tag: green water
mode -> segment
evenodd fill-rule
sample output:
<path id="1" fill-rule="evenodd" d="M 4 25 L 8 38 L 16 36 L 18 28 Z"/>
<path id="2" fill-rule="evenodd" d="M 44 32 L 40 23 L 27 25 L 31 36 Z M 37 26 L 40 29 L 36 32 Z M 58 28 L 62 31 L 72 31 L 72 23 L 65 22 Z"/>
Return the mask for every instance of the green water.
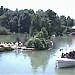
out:
<path id="1" fill-rule="evenodd" d="M 66 37 L 67 36 L 63 37 L 59 37 L 53 38 L 52 39 L 54 42 L 54 49 L 50 51 L 46 50 L 47 51 L 30 51 L 32 52 L 25 51 L 21 52 L 15 51 L 4 53 L 0 53 L 0 75 L 49 75 L 47 74 L 52 75 L 75 75 L 75 67 L 71 68 L 66 68 L 60 69 L 56 68 L 56 63 L 55 59 L 58 57 L 61 52 L 58 50 L 62 47 L 63 49 L 66 45 L 67 44 L 71 46 L 75 46 L 75 36 L 70 36 Z M 4 36 L 0 36 L 0 41 L 10 41 L 8 40 L 13 41 L 15 41 L 16 34 L 15 36 L 9 35 L 11 36 L 5 36 L 4 34 Z M 1 38 L 3 37 L 3 39 Z"/>
<path id="2" fill-rule="evenodd" d="M 16 42 L 17 38 L 18 36 L 21 41 L 22 41 L 26 40 L 25 39 L 24 40 L 25 34 L 20 34 L 14 33 L 16 34 L 6 35 L 0 35 L 0 42 Z"/>

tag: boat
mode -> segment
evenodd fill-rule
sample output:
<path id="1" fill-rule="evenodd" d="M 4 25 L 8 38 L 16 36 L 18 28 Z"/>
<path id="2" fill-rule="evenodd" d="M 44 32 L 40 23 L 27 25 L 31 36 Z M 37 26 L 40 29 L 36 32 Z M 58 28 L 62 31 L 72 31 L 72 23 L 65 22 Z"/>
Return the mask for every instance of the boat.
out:
<path id="1" fill-rule="evenodd" d="M 71 67 L 75 67 L 75 51 L 73 50 L 74 51 L 69 51 L 65 53 L 63 51 L 62 53 L 56 60 L 56 64 L 58 68 L 62 68 Z"/>
<path id="2" fill-rule="evenodd" d="M 57 60 L 56 58 L 57 63 L 57 67 L 60 68 L 73 67 L 75 67 L 75 59 L 62 58 L 58 58 Z"/>

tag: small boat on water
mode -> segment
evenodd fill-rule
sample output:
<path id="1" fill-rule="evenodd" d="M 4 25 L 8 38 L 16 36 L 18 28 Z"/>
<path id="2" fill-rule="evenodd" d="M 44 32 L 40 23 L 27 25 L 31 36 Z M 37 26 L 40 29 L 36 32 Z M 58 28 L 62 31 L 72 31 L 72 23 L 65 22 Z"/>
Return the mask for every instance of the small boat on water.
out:
<path id="1" fill-rule="evenodd" d="M 73 67 L 75 67 L 75 51 L 71 51 L 67 53 L 63 53 L 60 55 L 61 56 L 56 59 L 56 64 L 58 68 Z"/>
<path id="2" fill-rule="evenodd" d="M 56 58 L 57 63 L 57 67 L 60 68 L 70 67 L 74 67 L 75 65 L 75 59 L 62 58 L 58 58 L 57 60 Z"/>

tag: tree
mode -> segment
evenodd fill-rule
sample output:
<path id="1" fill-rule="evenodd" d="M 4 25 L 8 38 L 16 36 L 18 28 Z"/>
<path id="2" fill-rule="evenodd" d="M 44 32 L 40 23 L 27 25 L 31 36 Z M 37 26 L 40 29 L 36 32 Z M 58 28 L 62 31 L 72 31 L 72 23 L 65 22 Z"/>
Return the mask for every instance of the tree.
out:
<path id="1" fill-rule="evenodd" d="M 33 33 L 36 32 L 36 33 L 39 32 L 41 29 L 41 18 L 37 15 L 33 15 L 33 17 L 31 21 L 31 33 L 32 31 L 31 35 L 35 34 Z"/>
<path id="2" fill-rule="evenodd" d="M 43 33 L 44 38 L 47 39 L 48 39 L 48 33 L 45 27 L 44 26 L 41 30 Z"/>
<path id="3" fill-rule="evenodd" d="M 31 20 L 29 14 L 28 13 L 24 13 L 22 16 L 21 21 L 20 19 L 21 28 L 22 29 L 20 29 L 22 33 L 25 32 L 29 33 L 29 29 L 31 24 Z"/>
<path id="4" fill-rule="evenodd" d="M 70 30 L 71 28 L 74 24 L 74 19 L 72 19 L 69 15 L 67 18 L 63 15 L 59 17 L 56 12 L 55 12 L 52 10 L 48 9 L 47 11 L 42 11 L 44 10 L 40 9 L 35 12 L 34 11 L 33 9 L 24 9 L 20 10 L 16 9 L 17 10 L 13 11 L 7 8 L 3 8 L 3 6 L 1 6 L 0 11 L 0 26 L 6 27 L 5 28 L 10 30 L 12 32 L 17 32 L 15 33 L 19 32 L 22 33 L 26 32 L 31 36 L 35 36 L 39 31 L 41 35 L 42 33 L 41 29 L 44 27 L 48 33 L 49 37 L 50 36 L 54 34 L 57 35 L 61 35 L 65 32 L 66 34 L 66 30 Z"/>
<path id="5" fill-rule="evenodd" d="M 36 11 L 36 14 L 42 18 L 45 17 L 45 13 L 42 9 L 38 9 L 40 10 Z"/>
<path id="6" fill-rule="evenodd" d="M 69 17 L 71 16 L 68 16 L 67 19 L 67 25 L 72 27 L 74 23 L 74 20 Z"/>
<path id="7" fill-rule="evenodd" d="M 10 31 L 13 32 L 18 32 L 18 18 L 19 17 L 15 16 L 10 20 Z"/>
<path id="8" fill-rule="evenodd" d="M 41 17 L 41 29 L 42 27 L 46 28 L 47 31 L 49 36 L 51 35 L 51 20 L 49 20 L 48 16 L 47 18 L 43 17 L 42 19 Z"/>
<path id="9" fill-rule="evenodd" d="M 0 11 L 0 16 L 4 14 L 3 6 L 1 6 Z"/>
<path id="10" fill-rule="evenodd" d="M 7 27 L 8 21 L 7 22 L 7 17 L 5 15 L 1 15 L 3 16 L 0 16 L 0 26 Z"/>
<path id="11" fill-rule="evenodd" d="M 54 20 L 56 17 L 56 13 L 53 11 L 49 9 L 45 12 L 49 18 L 49 20 Z"/>
<path id="12" fill-rule="evenodd" d="M 61 25 L 66 26 L 67 26 L 67 23 L 66 18 L 63 14 L 61 17 L 60 15 L 60 19 Z"/>

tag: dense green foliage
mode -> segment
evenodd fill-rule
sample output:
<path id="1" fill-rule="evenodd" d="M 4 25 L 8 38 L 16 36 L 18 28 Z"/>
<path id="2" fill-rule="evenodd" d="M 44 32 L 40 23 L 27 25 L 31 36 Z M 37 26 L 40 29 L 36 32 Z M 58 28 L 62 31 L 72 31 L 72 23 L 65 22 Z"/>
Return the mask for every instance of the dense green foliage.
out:
<path id="1" fill-rule="evenodd" d="M 26 46 L 29 47 L 33 47 L 37 50 L 39 50 L 48 49 L 46 41 L 48 38 L 48 34 L 45 28 L 43 27 L 40 32 L 38 32 L 35 36 L 31 38 L 26 42 Z"/>
<path id="2" fill-rule="evenodd" d="M 40 50 L 47 49 L 47 45 L 45 39 L 43 38 L 39 39 L 41 38 L 33 38 L 29 39 L 26 43 L 26 47 L 33 48 L 37 49 L 35 50 Z"/>
<path id="3" fill-rule="evenodd" d="M 67 32 L 66 30 L 67 28 L 69 32 L 70 29 L 73 25 L 74 20 L 71 18 L 69 17 L 71 16 L 65 17 L 64 15 L 60 16 L 56 15 L 58 14 L 56 13 L 52 10 L 49 9 L 46 11 L 41 10 L 41 9 L 35 12 L 33 12 L 35 11 L 31 9 L 27 10 L 29 9 L 20 10 L 16 9 L 17 10 L 13 11 L 7 8 L 5 8 L 2 6 L 1 5 L 0 12 L 0 26 L 5 27 L 5 28 L 10 30 L 10 32 L 17 32 L 15 33 L 19 32 L 22 33 L 26 32 L 31 35 L 35 35 L 37 32 L 41 31 L 42 27 L 44 27 L 48 32 L 48 34 L 49 36 L 53 34 L 58 35 L 64 35 L 62 34 Z"/>
<path id="4" fill-rule="evenodd" d="M 40 32 L 38 32 L 34 37 L 36 38 L 40 38 L 41 40 L 41 38 L 48 39 L 49 35 L 48 37 L 48 33 L 47 30 L 43 27 Z"/>

